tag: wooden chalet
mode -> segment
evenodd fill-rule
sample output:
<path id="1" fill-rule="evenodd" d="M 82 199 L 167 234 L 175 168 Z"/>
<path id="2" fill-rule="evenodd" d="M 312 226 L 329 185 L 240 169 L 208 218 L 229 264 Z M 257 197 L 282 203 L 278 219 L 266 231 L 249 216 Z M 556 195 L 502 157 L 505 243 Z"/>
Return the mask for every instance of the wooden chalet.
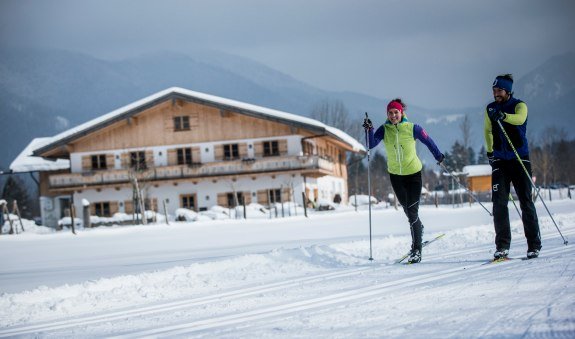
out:
<path id="1" fill-rule="evenodd" d="M 69 160 L 69 168 L 40 171 L 40 190 L 43 225 L 52 226 L 67 213 L 72 203 L 80 215 L 82 201 L 90 201 L 92 215 L 107 217 L 119 212 L 130 214 L 137 210 L 134 187 L 138 186 L 146 209 L 162 210 L 165 202 L 169 214 L 182 207 L 201 212 L 215 205 L 230 207 L 238 204 L 255 202 L 265 205 L 276 202 L 296 201 L 302 203 L 302 192 L 310 199 L 333 199 L 337 194 L 345 202 L 348 196 L 347 187 L 346 152 L 365 152 L 363 146 L 344 132 L 315 120 L 280 111 L 179 88 L 169 88 L 55 136 L 33 150 L 32 156 L 48 160 Z"/>

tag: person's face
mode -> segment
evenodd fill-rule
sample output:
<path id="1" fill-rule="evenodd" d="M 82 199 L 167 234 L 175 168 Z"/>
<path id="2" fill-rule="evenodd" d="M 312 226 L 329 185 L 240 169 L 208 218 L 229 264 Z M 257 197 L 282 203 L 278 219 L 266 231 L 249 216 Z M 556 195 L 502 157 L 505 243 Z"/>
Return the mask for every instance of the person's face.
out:
<path id="1" fill-rule="evenodd" d="M 402 117 L 402 113 L 398 109 L 392 108 L 387 112 L 387 114 L 388 120 L 393 124 L 395 125 L 399 123 L 401 121 Z"/>
<path id="2" fill-rule="evenodd" d="M 493 93 L 494 99 L 497 103 L 501 103 L 506 102 L 509 98 L 509 94 L 503 89 L 498 88 L 494 87 L 493 89 Z"/>

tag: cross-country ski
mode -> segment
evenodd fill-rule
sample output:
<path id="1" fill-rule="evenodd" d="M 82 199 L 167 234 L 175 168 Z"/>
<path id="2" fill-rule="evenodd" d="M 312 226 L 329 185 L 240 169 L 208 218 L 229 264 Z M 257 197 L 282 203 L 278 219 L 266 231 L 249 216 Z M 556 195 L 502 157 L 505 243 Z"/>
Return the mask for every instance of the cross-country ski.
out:
<path id="1" fill-rule="evenodd" d="M 427 240 L 422 243 L 422 248 L 424 248 L 430 244 L 440 239 L 445 236 L 445 234 L 441 234 L 437 236 L 430 240 Z M 410 251 L 403 256 L 395 261 L 396 265 L 397 264 L 402 262 L 410 256 Z"/>

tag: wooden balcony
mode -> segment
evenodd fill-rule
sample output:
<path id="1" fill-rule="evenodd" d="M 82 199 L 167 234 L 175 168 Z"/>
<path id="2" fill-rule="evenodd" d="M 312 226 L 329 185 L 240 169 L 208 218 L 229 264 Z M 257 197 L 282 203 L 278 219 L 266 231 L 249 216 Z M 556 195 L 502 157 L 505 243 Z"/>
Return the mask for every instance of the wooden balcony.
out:
<path id="1" fill-rule="evenodd" d="M 169 166 L 151 168 L 136 174 L 138 180 L 155 181 L 181 179 L 192 179 L 213 178 L 225 176 L 251 175 L 265 173 L 288 172 L 299 172 L 308 176 L 317 177 L 334 174 L 335 163 L 317 156 L 294 156 L 290 157 L 275 157 L 216 162 L 201 164 Z M 81 173 L 56 174 L 49 177 L 49 189 L 75 189 L 87 187 L 126 184 L 130 182 L 130 177 L 134 172 L 127 169 L 116 170 L 96 171 Z"/>

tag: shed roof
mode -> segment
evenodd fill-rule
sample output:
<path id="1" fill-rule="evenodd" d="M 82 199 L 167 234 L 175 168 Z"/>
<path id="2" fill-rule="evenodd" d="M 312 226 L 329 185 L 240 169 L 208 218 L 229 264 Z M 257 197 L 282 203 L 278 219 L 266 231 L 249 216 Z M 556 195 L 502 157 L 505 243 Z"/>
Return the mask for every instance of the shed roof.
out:
<path id="1" fill-rule="evenodd" d="M 468 177 L 485 176 L 490 176 L 492 172 L 492 169 L 490 165 L 470 165 L 463 167 L 463 168 L 462 172 L 466 173 Z"/>

